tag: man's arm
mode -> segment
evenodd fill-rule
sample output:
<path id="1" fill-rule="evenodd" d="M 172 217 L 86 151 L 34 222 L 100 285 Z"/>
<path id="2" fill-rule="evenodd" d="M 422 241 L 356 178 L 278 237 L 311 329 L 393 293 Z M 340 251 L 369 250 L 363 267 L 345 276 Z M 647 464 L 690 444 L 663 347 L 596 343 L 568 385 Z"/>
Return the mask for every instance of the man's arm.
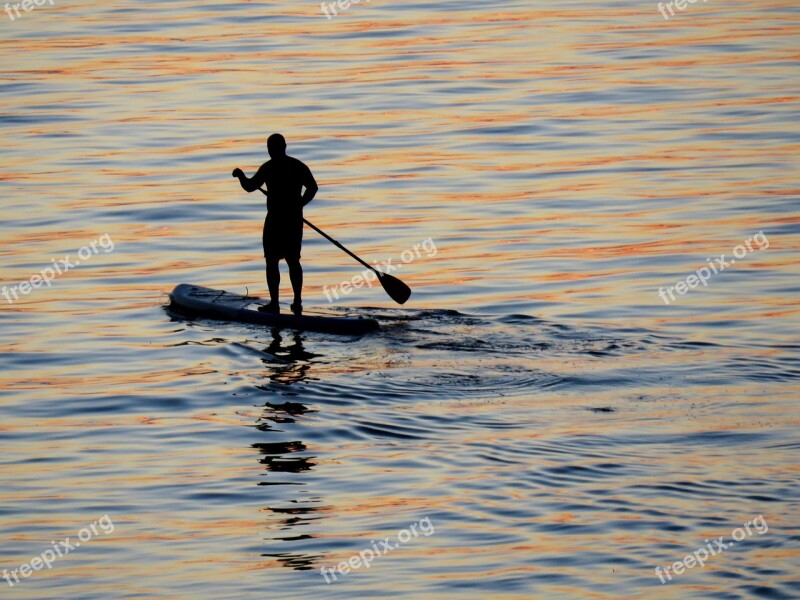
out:
<path id="1" fill-rule="evenodd" d="M 305 191 L 302 198 L 304 206 L 313 200 L 319 188 L 309 168 L 304 165 L 303 184 L 305 188 Z"/>
<path id="2" fill-rule="evenodd" d="M 235 168 L 231 175 L 238 178 L 242 188 L 249 193 L 257 190 L 265 183 L 266 173 L 266 164 L 263 164 L 252 178 L 247 177 L 240 168 Z"/>

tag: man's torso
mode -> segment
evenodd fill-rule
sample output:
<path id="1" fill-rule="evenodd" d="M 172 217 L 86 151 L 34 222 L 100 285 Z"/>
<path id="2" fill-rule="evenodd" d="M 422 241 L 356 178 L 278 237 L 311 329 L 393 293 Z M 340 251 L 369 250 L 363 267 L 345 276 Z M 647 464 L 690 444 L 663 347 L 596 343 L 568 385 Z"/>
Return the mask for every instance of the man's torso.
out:
<path id="1" fill-rule="evenodd" d="M 268 191 L 267 206 L 269 220 L 292 221 L 302 218 L 302 189 L 310 172 L 304 163 L 290 156 L 286 156 L 278 159 L 272 159 L 263 165 L 265 183 Z"/>

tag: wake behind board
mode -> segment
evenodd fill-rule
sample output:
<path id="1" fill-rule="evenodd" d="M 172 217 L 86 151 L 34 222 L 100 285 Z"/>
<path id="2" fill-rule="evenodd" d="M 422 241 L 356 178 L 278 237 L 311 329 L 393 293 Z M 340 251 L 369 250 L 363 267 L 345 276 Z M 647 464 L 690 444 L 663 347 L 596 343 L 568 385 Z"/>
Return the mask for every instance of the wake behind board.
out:
<path id="1" fill-rule="evenodd" d="M 248 323 L 280 328 L 356 335 L 379 329 L 379 322 L 370 318 L 335 316 L 312 316 L 288 314 L 277 314 L 258 311 L 258 307 L 268 303 L 256 297 L 248 297 L 220 290 L 189 284 L 178 284 L 170 295 L 173 306 L 199 316 L 217 320 Z"/>

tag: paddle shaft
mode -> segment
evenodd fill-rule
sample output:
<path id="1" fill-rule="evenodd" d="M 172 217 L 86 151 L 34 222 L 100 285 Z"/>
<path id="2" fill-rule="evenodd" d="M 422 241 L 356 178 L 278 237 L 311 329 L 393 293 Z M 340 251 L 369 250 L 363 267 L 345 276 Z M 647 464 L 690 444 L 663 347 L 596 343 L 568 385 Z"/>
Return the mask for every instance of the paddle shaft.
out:
<path id="1" fill-rule="evenodd" d="M 304 218 L 303 217 L 303 222 L 309 226 L 325 238 L 350 256 L 364 266 L 376 273 L 379 278 L 385 274 L 373 267 L 359 257 L 336 240 Z M 262 188 L 258 189 L 267 196 L 267 192 Z"/>
<path id="2" fill-rule="evenodd" d="M 322 236 L 342 250 L 361 264 L 376 273 L 379 277 L 383 275 L 383 273 L 377 270 L 352 252 L 330 236 L 320 229 L 304 218 L 303 222 L 309 226 Z"/>

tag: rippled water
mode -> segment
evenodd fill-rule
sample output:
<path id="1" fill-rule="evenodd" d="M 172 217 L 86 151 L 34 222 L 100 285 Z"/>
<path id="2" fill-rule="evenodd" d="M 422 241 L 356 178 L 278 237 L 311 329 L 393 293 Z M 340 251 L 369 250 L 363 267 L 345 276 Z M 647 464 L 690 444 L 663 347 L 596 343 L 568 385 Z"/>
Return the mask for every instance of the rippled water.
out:
<path id="1" fill-rule="evenodd" d="M 0 297 L 0 449 L 0 569 L 12 570 L 106 515 L 114 525 L 13 587 L 0 580 L 3 598 L 434 598 L 800 598 L 798 438 L 798 150 L 800 9 L 791 1 L 695 3 L 665 22 L 654 2 L 363 2 L 328 21 L 316 2 L 110 2 L 55 0 L 0 27 L 1 285 L 14 286 L 95 240 L 110 240 L 73 270 L 11 303 Z M 333 308 L 380 318 L 382 332 L 357 338 L 188 320 L 166 308 L 168 292 L 180 281 L 264 295 L 260 242 L 264 197 L 244 194 L 229 174 L 238 165 L 250 174 L 266 157 L 265 138 L 276 130 L 288 136 L 290 153 L 310 165 L 322 189 L 305 216 L 371 260 L 398 262 L 404 251 L 430 238 L 437 252 L 413 258 L 396 273 L 415 290 L 407 306 L 396 308 L 377 288 L 356 289 Z M 309 230 L 304 247 L 306 307 L 329 306 L 322 288 L 348 280 L 361 269 Z M 662 585 L 655 572 L 761 516 L 767 526 Z M 658 295 L 748 239 L 753 250 L 668 305 Z M 329 584 L 321 573 L 413 525 L 418 536 Z"/>

